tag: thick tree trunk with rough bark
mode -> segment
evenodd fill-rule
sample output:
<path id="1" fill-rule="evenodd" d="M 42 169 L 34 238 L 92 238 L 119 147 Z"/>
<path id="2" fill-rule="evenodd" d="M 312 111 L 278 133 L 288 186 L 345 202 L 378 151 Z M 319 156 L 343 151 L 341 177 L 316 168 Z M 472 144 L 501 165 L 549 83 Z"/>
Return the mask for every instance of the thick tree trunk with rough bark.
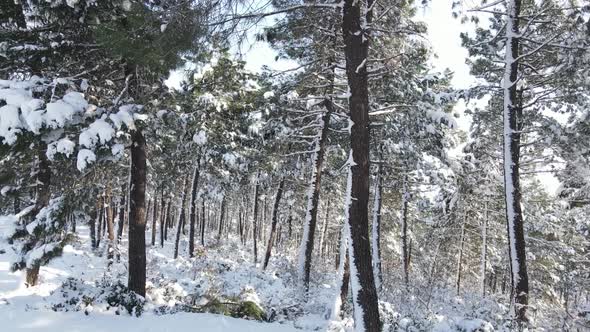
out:
<path id="1" fill-rule="evenodd" d="M 529 291 L 523 219 L 521 204 L 520 165 L 520 133 L 522 129 L 522 104 L 517 92 L 517 81 L 519 77 L 519 54 L 520 35 L 519 31 L 521 4 L 521 0 L 508 0 L 506 4 L 507 8 L 505 62 L 505 69 L 503 81 L 504 103 L 503 121 L 504 133 L 503 137 L 505 200 L 511 273 L 512 289 L 511 293 L 515 311 L 515 316 L 520 329 L 527 320 L 528 295 Z"/>
<path id="2" fill-rule="evenodd" d="M 379 316 L 377 292 L 375 286 L 368 229 L 369 173 L 369 157 L 370 145 L 368 81 L 367 67 L 369 46 L 369 31 L 364 28 L 371 23 L 372 7 L 372 0 L 366 2 L 358 0 L 344 0 L 342 28 L 346 63 L 346 71 L 349 89 L 349 105 L 352 124 L 350 131 L 351 149 L 352 160 L 349 160 L 352 174 L 351 199 L 349 211 L 350 241 L 349 249 L 352 291 L 354 304 L 354 315 L 356 329 L 371 332 L 381 331 L 381 324 Z"/>
<path id="3" fill-rule="evenodd" d="M 131 168 L 129 200 L 129 243 L 128 254 L 129 270 L 128 285 L 129 289 L 142 296 L 145 296 L 146 272 L 146 265 L 145 220 L 145 196 L 147 167 L 146 160 L 146 144 L 144 136 L 140 130 L 134 130 L 131 136 L 132 140 L 131 149 Z"/>
<path id="4" fill-rule="evenodd" d="M 272 215 L 272 221 L 270 234 L 268 240 L 268 244 L 267 248 L 264 262 L 263 269 L 267 268 L 271 255 L 272 248 L 274 239 L 276 235 L 275 235 L 278 219 L 278 211 L 283 191 L 285 180 L 283 176 L 280 181 L 278 190 L 277 191 L 274 203 Z"/>

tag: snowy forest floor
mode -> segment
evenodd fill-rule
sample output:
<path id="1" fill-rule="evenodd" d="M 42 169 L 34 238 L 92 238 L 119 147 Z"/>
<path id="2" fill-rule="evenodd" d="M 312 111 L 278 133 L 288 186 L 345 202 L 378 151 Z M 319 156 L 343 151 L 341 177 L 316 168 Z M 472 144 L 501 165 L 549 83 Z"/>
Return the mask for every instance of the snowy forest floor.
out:
<path id="1" fill-rule="evenodd" d="M 266 271 L 254 264 L 251 246 L 244 247 L 237 238 L 230 237 L 219 242 L 213 238 L 207 239 L 207 248 L 198 245 L 195 258 L 188 259 L 186 236 L 180 242 L 179 258 L 173 260 L 174 246 L 172 230 L 162 249 L 159 244 L 159 233 L 156 246 L 151 246 L 151 233 L 147 231 L 147 295 L 139 317 L 132 297 L 116 286 L 127 284 L 126 239 L 121 243 L 121 260 L 107 269 L 106 244 L 103 238 L 98 251 L 91 250 L 88 226 L 79 226 L 75 240 L 64 248 L 63 255 L 53 260 L 41 269 L 39 286 L 27 288 L 24 284 L 24 272 L 9 272 L 14 253 L 12 247 L 4 240 L 0 238 L 0 331 L 85 331 L 175 331 L 194 327 L 201 331 L 293 331 L 310 330 L 351 331 L 353 324 L 351 318 L 330 322 L 330 312 L 336 295 L 335 268 L 323 265 L 320 272 L 313 273 L 309 299 L 305 300 L 296 279 L 293 264 L 287 256 L 275 255 Z M 420 310 L 422 300 L 412 296 L 400 302 L 399 295 L 392 291 L 387 302 L 380 303 L 385 331 L 507 331 L 506 319 L 508 308 L 491 299 L 483 299 L 476 297 L 458 298 L 439 290 L 432 298 L 432 304 L 428 310 Z M 223 312 L 230 314 L 227 308 L 248 301 L 254 302 L 265 311 L 265 322 L 231 317 L 218 314 L 191 312 L 191 308 L 209 308 L 208 312 Z M 266 245 L 259 243 L 259 262 L 262 258 Z M 4 226 L 0 224 L 0 236 Z"/>

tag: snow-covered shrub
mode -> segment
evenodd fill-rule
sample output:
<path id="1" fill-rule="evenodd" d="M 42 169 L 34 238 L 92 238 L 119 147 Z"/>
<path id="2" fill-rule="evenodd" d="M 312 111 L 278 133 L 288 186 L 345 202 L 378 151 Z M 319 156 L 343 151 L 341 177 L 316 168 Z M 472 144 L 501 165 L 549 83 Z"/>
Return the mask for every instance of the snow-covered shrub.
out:
<path id="1" fill-rule="evenodd" d="M 98 281 L 94 285 L 84 282 L 83 280 L 72 278 L 68 278 L 58 289 L 53 292 L 51 298 L 54 302 L 51 307 L 55 311 L 83 311 L 87 316 L 97 308 L 104 310 L 109 310 L 114 309 L 116 314 L 118 315 L 125 311 L 130 315 L 134 315 L 138 317 L 143 313 L 145 301 L 144 298 L 131 291 L 124 285 L 120 282 L 112 283 L 106 280 Z"/>

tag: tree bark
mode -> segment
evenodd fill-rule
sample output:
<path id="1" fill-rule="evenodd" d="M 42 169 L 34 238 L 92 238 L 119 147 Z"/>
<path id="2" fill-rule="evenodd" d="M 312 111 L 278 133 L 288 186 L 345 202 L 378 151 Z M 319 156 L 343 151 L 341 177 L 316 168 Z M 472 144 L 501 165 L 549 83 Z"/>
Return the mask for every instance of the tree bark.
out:
<path id="1" fill-rule="evenodd" d="M 351 242 L 349 248 L 351 274 L 353 299 L 355 304 L 355 329 L 373 332 L 381 331 L 381 324 L 379 316 L 378 301 L 373 272 L 368 226 L 369 176 L 369 157 L 370 145 L 368 82 L 367 68 L 369 45 L 369 30 L 365 30 L 365 25 L 371 25 L 373 0 L 368 0 L 365 5 L 363 1 L 353 0 L 344 0 L 342 28 L 344 43 L 344 50 L 346 61 L 346 71 L 349 89 L 349 105 L 352 124 L 350 134 L 352 157 L 350 161 L 352 176 L 351 192 L 352 198 L 349 210 L 349 221 Z"/>
<path id="2" fill-rule="evenodd" d="M 268 240 L 268 244 L 267 248 L 264 262 L 263 269 L 266 269 L 270 260 L 273 243 L 275 236 L 276 229 L 278 218 L 278 213 L 280 202 L 282 196 L 285 180 L 283 176 L 280 181 L 278 190 L 277 191 L 274 203 L 272 215 L 272 221 L 270 234 Z"/>
<path id="3" fill-rule="evenodd" d="M 331 107 L 327 112 L 322 116 L 321 123 L 321 131 L 319 136 L 316 140 L 314 160 L 314 164 L 308 191 L 307 202 L 307 207 L 305 221 L 304 230 L 299 251 L 299 260 L 298 265 L 299 271 L 299 275 L 307 292 L 309 285 L 311 267 L 315 238 L 315 233 L 317 221 L 317 215 L 321 185 L 322 168 L 329 128 L 329 122 L 331 115 Z M 330 102 L 327 100 L 323 103 L 332 106 Z"/>
<path id="4" fill-rule="evenodd" d="M 320 233 L 320 238 L 318 248 L 319 249 L 318 258 L 322 258 L 324 254 L 324 241 L 326 237 L 327 233 L 329 216 L 330 208 L 330 201 L 328 200 L 326 204 L 326 211 L 324 220 L 321 235 Z"/>
<path id="5" fill-rule="evenodd" d="M 219 225 L 218 229 L 217 240 L 220 241 L 225 225 L 224 226 L 226 211 L 226 196 L 224 195 L 222 199 L 221 205 L 220 208 L 220 214 Z"/>
<path id="6" fill-rule="evenodd" d="M 196 203 L 197 199 L 197 192 L 199 177 L 199 170 L 198 166 L 195 166 L 192 180 L 191 191 L 190 211 L 189 240 L 189 257 L 194 257 L 195 241 L 195 228 L 197 209 Z"/>
<path id="7" fill-rule="evenodd" d="M 178 258 L 179 245 L 180 237 L 181 235 L 185 217 L 185 201 L 188 183 L 188 176 L 185 176 L 184 180 L 183 189 L 180 201 L 180 211 L 177 224 L 177 231 L 175 241 L 174 259 Z"/>
<path id="8" fill-rule="evenodd" d="M 521 4 L 521 0 L 507 0 L 507 9 L 505 63 L 505 69 L 503 81 L 504 104 L 503 121 L 504 133 L 503 138 L 504 172 L 506 212 L 512 287 L 512 301 L 514 305 L 516 320 L 520 329 L 527 320 L 528 295 L 529 291 L 523 222 L 523 215 L 521 205 L 520 165 L 520 132 L 522 128 L 522 106 L 517 94 L 517 82 L 519 74 L 519 31 Z"/>
<path id="9" fill-rule="evenodd" d="M 201 218 L 201 227 L 200 231 L 201 237 L 201 244 L 204 248 L 205 244 L 205 236 L 206 218 L 205 219 L 206 215 L 205 201 L 203 198 L 201 201 L 201 211 L 202 209 Z"/>
<path id="10" fill-rule="evenodd" d="M 253 238 L 254 260 L 254 264 L 257 264 L 257 222 L 258 210 L 259 190 L 260 186 L 259 181 L 259 174 L 257 174 L 256 179 L 256 181 L 254 199 L 253 223 Z"/>
<path id="11" fill-rule="evenodd" d="M 373 215 L 371 231 L 372 229 L 372 247 L 371 245 L 373 263 L 373 267 L 375 278 L 375 283 L 377 290 L 381 290 L 382 280 L 381 253 L 380 244 L 381 213 L 382 201 L 382 165 L 379 163 L 377 177 L 375 182 Z"/>
<path id="12" fill-rule="evenodd" d="M 100 246 L 100 244 L 102 237 L 102 228 L 104 217 L 104 195 L 102 192 L 99 197 L 99 202 L 98 213 L 99 211 L 98 217 L 97 232 L 96 237 L 97 235 L 96 242 L 96 246 L 97 250 Z"/>
<path id="13" fill-rule="evenodd" d="M 166 204 L 164 190 L 162 190 L 161 202 L 160 206 L 161 210 L 160 211 L 160 244 L 162 248 L 164 247 L 165 233 L 165 224 Z"/>
<path id="14" fill-rule="evenodd" d="M 482 226 L 482 239 L 481 262 L 480 272 L 481 282 L 480 286 L 482 297 L 485 297 L 486 293 L 486 277 L 487 255 L 487 233 L 488 211 L 488 206 L 486 201 L 484 204 L 484 218 Z"/>
<path id="15" fill-rule="evenodd" d="M 403 266 L 404 282 L 406 290 L 407 291 L 409 287 L 409 261 L 408 238 L 408 204 L 410 197 L 407 182 L 407 178 L 404 178 L 402 193 L 402 204 L 401 223 L 401 227 L 402 262 Z"/>
<path id="16" fill-rule="evenodd" d="M 134 130 L 131 135 L 132 140 L 131 149 L 131 168 L 129 201 L 129 245 L 128 252 L 129 270 L 128 285 L 129 289 L 142 296 L 145 296 L 146 272 L 146 265 L 145 220 L 145 200 L 146 178 L 147 167 L 146 162 L 146 144 L 144 136 L 140 130 Z"/>
<path id="17" fill-rule="evenodd" d="M 155 192 L 154 195 L 154 201 L 152 209 L 152 219 L 151 240 L 151 247 L 155 246 L 156 242 L 157 228 L 157 213 L 158 209 L 157 198 L 157 192 Z"/>
<path id="18" fill-rule="evenodd" d="M 121 195 L 119 205 L 118 217 L 117 240 L 118 245 L 120 246 L 121 244 L 122 239 L 125 220 L 126 205 L 125 196 L 128 191 L 128 186 L 127 184 L 123 184 L 121 188 Z M 121 260 L 120 259 L 120 252 L 121 251 L 117 250 L 117 261 Z"/>
<path id="19" fill-rule="evenodd" d="M 107 255 L 107 262 L 108 260 L 107 266 L 111 266 L 114 258 L 115 246 L 114 219 L 114 210 L 111 205 L 112 205 L 111 189 L 110 184 L 107 188 L 105 200 L 106 200 L 107 209 L 106 210 L 106 220 L 108 236 Z"/>
<path id="20" fill-rule="evenodd" d="M 466 213 L 467 212 L 464 212 L 464 219 L 461 228 L 460 248 L 459 255 L 457 264 L 456 285 L 456 293 L 458 297 L 460 293 L 460 288 L 462 273 L 462 266 L 465 236 Z"/>
<path id="21" fill-rule="evenodd" d="M 50 163 L 46 155 L 47 147 L 46 143 L 42 143 L 38 151 L 38 164 L 36 196 L 35 206 L 34 207 L 30 214 L 34 220 L 40 211 L 49 204 L 51 193 L 51 170 Z M 34 263 L 33 266 L 26 268 L 26 284 L 29 286 L 33 286 L 37 285 L 38 281 L 40 267 L 40 263 Z"/>

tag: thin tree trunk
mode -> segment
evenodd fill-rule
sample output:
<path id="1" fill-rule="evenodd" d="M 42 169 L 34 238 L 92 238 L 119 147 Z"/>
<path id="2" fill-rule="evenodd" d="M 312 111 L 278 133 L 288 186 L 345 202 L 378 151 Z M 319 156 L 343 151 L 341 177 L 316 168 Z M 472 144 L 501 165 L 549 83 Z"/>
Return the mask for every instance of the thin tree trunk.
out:
<path id="1" fill-rule="evenodd" d="M 360 331 L 376 332 L 381 330 L 381 324 L 379 316 L 377 290 L 376 292 L 371 255 L 368 218 L 369 184 L 369 157 L 370 145 L 368 81 L 367 67 L 369 46 L 369 31 L 365 26 L 371 26 L 373 0 L 368 0 L 365 8 L 360 8 L 365 5 L 363 1 L 351 0 L 344 0 L 342 27 L 346 65 L 346 71 L 349 89 L 349 105 L 352 124 L 350 129 L 351 155 L 349 162 L 352 175 L 351 192 L 352 198 L 349 211 L 350 240 L 349 249 L 352 293 L 353 295 L 355 328 Z"/>
<path id="2" fill-rule="evenodd" d="M 50 163 L 46 156 L 47 144 L 42 143 L 38 151 L 37 192 L 35 206 L 31 212 L 32 220 L 34 220 L 40 211 L 49 204 L 51 193 L 50 187 L 51 181 L 51 170 Z M 37 285 L 38 281 L 40 267 L 40 263 L 36 262 L 31 266 L 26 268 L 26 284 L 29 286 L 33 286 Z"/>
<path id="3" fill-rule="evenodd" d="M 486 276 L 487 254 L 487 233 L 488 211 L 488 205 L 486 201 L 484 204 L 484 218 L 482 226 L 482 241 L 481 260 L 480 275 L 481 279 L 480 283 L 482 297 L 485 297 L 486 293 Z"/>
<path id="4" fill-rule="evenodd" d="M 114 227 L 114 210 L 111 206 L 112 202 L 110 183 L 107 188 L 105 200 L 106 200 L 107 209 L 106 212 L 107 215 L 106 220 L 108 236 L 107 257 L 107 266 L 111 266 L 114 259 L 114 254 L 116 250 Z"/>
<path id="5" fill-rule="evenodd" d="M 273 243 L 275 236 L 276 229 L 278 218 L 278 214 L 279 206 L 282 195 L 283 190 L 285 181 L 284 177 L 282 177 L 279 184 L 279 188 L 278 188 L 274 203 L 272 215 L 272 221 L 270 234 L 268 240 L 268 244 L 267 248 L 264 262 L 263 269 L 266 269 L 270 260 Z"/>
<path id="6" fill-rule="evenodd" d="M 374 198 L 374 202 L 372 224 L 371 231 L 372 229 L 372 238 L 371 236 L 372 244 L 371 249 L 372 251 L 373 267 L 375 278 L 375 285 L 377 290 L 381 290 L 382 280 L 381 264 L 380 235 L 381 220 L 382 192 L 382 165 L 379 164 L 377 176 L 375 183 Z"/>
<path id="7" fill-rule="evenodd" d="M 402 203 L 401 224 L 401 228 L 402 261 L 403 267 L 404 281 L 406 292 L 409 287 L 409 261 L 408 238 L 408 203 L 410 196 L 408 189 L 407 180 L 408 179 L 404 178 L 402 194 Z"/>
<path id="8" fill-rule="evenodd" d="M 125 212 L 126 203 L 125 198 L 126 194 L 128 191 L 128 184 L 123 184 L 121 188 L 121 195 L 119 205 L 118 217 L 117 240 L 118 245 L 120 246 L 122 240 L 123 232 L 125 221 Z M 120 250 L 117 250 L 117 261 L 121 260 L 120 259 Z"/>
<path id="9" fill-rule="evenodd" d="M 462 267 L 463 255 L 465 239 L 465 232 L 466 216 L 466 212 L 464 212 L 464 219 L 461 228 L 460 248 L 459 255 L 457 264 L 456 283 L 456 293 L 458 297 L 460 294 L 460 286 L 462 274 Z"/>
<path id="10" fill-rule="evenodd" d="M 89 225 L 90 229 L 91 247 L 93 250 L 97 248 L 96 229 L 96 223 L 98 216 L 99 202 L 101 201 L 97 200 L 95 207 L 91 210 Z"/>
<path id="11" fill-rule="evenodd" d="M 129 211 L 129 245 L 128 254 L 129 270 L 128 285 L 129 289 L 142 296 L 145 296 L 146 272 L 146 265 L 145 220 L 145 200 L 146 178 L 147 167 L 146 162 L 146 142 L 140 130 L 136 130 L 132 132 L 131 157 L 131 166 L 130 189 L 129 198 L 130 202 Z"/>
<path id="12" fill-rule="evenodd" d="M 324 241 L 326 237 L 327 233 L 329 216 L 330 210 L 330 201 L 328 200 L 326 204 L 326 211 L 324 220 L 321 235 L 320 233 L 320 238 L 318 247 L 319 251 L 318 256 L 321 260 L 324 254 Z"/>
<path id="13" fill-rule="evenodd" d="M 96 248 L 98 249 L 100 247 L 100 243 L 102 238 L 102 227 L 104 216 L 104 196 L 101 192 L 99 199 L 99 203 L 98 212 L 99 212 L 97 228 Z"/>
<path id="14" fill-rule="evenodd" d="M 204 240 L 205 230 L 206 224 L 205 201 L 203 198 L 201 201 L 202 204 L 201 205 L 202 212 L 201 217 L 201 230 L 200 228 L 201 236 L 201 244 L 204 248 L 205 244 L 205 238 Z"/>
<path id="15" fill-rule="evenodd" d="M 224 220 L 226 212 L 226 196 L 224 195 L 221 202 L 220 211 L 219 225 L 218 229 L 217 240 L 219 241 L 221 240 L 222 232 L 223 234 L 224 224 L 225 220 Z"/>
<path id="16" fill-rule="evenodd" d="M 517 96 L 517 81 L 519 77 L 519 51 L 520 35 L 519 31 L 521 4 L 521 0 L 508 0 L 506 4 L 507 8 L 505 63 L 505 69 L 503 81 L 504 103 L 503 121 L 504 133 L 503 138 L 505 195 L 510 264 L 512 279 L 512 300 L 515 311 L 515 317 L 520 329 L 527 318 L 528 295 L 529 291 L 523 222 L 523 216 L 521 204 L 520 167 L 520 132 L 522 128 L 522 109 L 521 102 Z"/>
<path id="17" fill-rule="evenodd" d="M 192 181 L 191 190 L 190 213 L 189 238 L 189 257 L 194 257 L 195 241 L 195 228 L 197 209 L 196 203 L 197 199 L 197 192 L 199 177 L 199 170 L 198 166 L 195 166 Z"/>
<path id="18" fill-rule="evenodd" d="M 178 258 L 179 244 L 180 238 L 182 231 L 183 226 L 185 217 L 185 201 L 188 183 L 188 176 L 185 176 L 184 180 L 182 193 L 180 201 L 180 211 L 177 224 L 177 231 L 175 240 L 174 259 Z"/>
<path id="19" fill-rule="evenodd" d="M 324 159 L 325 150 L 329 129 L 329 123 L 331 115 L 331 109 L 332 105 L 330 101 L 325 100 L 324 104 L 329 105 L 328 111 L 322 116 L 320 124 L 321 131 L 318 137 L 316 138 L 315 151 L 313 162 L 313 168 L 308 190 L 307 199 L 307 207 L 303 234 L 299 250 L 298 267 L 299 277 L 302 281 L 306 291 L 309 289 L 309 284 L 315 237 L 315 233 L 317 221 L 317 215 L 321 185 L 322 167 Z"/>
<path id="20" fill-rule="evenodd" d="M 154 195 L 154 201 L 152 211 L 152 219 L 151 240 L 151 247 L 155 246 L 156 242 L 157 228 L 157 213 L 158 209 L 157 198 L 157 192 L 155 192 Z"/>
<path id="21" fill-rule="evenodd" d="M 253 237 L 254 261 L 255 265 L 257 262 L 257 226 L 258 206 L 260 184 L 259 181 L 259 176 L 257 173 L 256 181 L 254 199 L 253 223 Z"/>
<path id="22" fill-rule="evenodd" d="M 173 199 L 169 198 L 166 205 L 166 209 L 164 217 L 164 240 L 167 241 L 168 241 L 168 230 L 170 227 L 171 211 L 170 213 L 171 208 L 172 200 Z"/>
<path id="23" fill-rule="evenodd" d="M 162 190 L 161 202 L 160 207 L 161 208 L 160 215 L 160 244 L 162 248 L 164 247 L 165 233 L 165 222 L 166 204 L 165 199 L 164 190 Z"/>

